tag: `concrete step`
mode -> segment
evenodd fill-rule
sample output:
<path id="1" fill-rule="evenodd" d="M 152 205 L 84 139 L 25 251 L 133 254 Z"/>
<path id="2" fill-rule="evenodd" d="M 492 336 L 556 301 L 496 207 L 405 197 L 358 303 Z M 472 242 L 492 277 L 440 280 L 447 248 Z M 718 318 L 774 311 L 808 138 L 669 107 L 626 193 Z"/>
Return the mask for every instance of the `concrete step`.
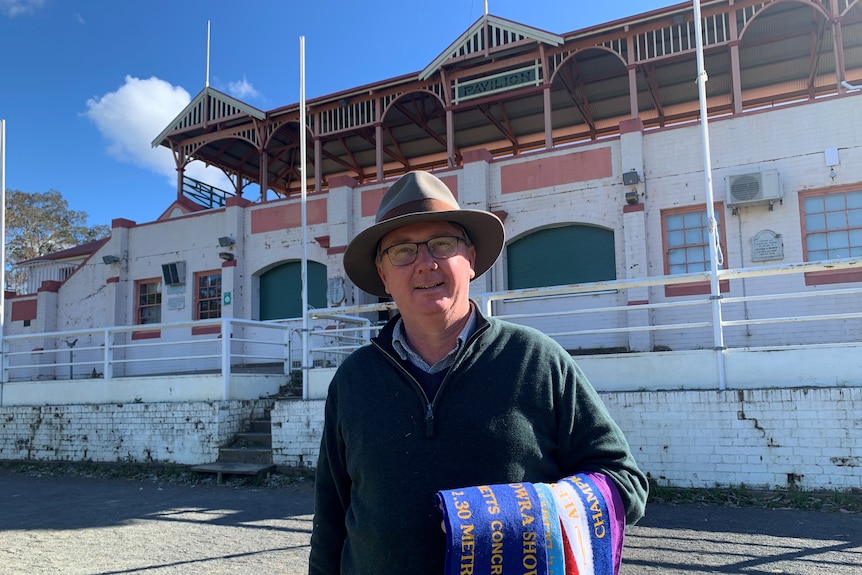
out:
<path id="1" fill-rule="evenodd" d="M 259 476 L 273 472 L 276 468 L 275 464 L 247 463 L 239 463 L 217 462 L 218 463 L 205 464 L 191 467 L 192 471 L 200 473 L 213 473 L 217 475 L 217 481 L 221 483 L 224 475 L 234 475 Z"/>
<path id="2" fill-rule="evenodd" d="M 249 432 L 256 433 L 271 433 L 271 419 L 258 419 L 250 421 Z"/>
<path id="3" fill-rule="evenodd" d="M 271 433 L 268 431 L 264 433 L 256 432 L 245 432 L 237 433 L 234 437 L 234 442 L 236 446 L 251 447 L 263 447 L 272 448 L 272 438 Z"/>
<path id="4" fill-rule="evenodd" d="M 219 463 L 229 463 L 272 464 L 272 452 L 271 448 L 265 447 L 224 447 L 219 449 Z"/>

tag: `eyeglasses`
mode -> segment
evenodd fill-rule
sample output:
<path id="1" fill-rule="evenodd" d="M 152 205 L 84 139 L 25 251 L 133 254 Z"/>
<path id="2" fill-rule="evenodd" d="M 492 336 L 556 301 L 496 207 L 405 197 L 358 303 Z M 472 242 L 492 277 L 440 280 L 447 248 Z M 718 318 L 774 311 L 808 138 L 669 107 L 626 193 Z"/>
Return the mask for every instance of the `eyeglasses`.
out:
<path id="1" fill-rule="evenodd" d="M 393 265 L 398 266 L 408 265 L 416 261 L 419 251 L 419 246 L 425 245 L 429 252 L 434 258 L 445 259 L 455 256 L 458 252 L 459 242 L 467 242 L 464 238 L 453 236 L 439 236 L 428 240 L 424 242 L 406 242 L 395 244 L 381 251 L 381 255 L 386 253 Z"/>

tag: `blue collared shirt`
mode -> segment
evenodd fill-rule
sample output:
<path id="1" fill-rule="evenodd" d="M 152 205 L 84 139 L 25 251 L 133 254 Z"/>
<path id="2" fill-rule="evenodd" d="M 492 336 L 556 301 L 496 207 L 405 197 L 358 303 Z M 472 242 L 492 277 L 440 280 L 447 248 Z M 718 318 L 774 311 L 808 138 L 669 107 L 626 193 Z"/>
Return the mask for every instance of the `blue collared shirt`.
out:
<path id="1" fill-rule="evenodd" d="M 430 367 L 408 344 L 404 330 L 403 319 L 399 318 L 394 328 L 393 335 L 393 347 L 402 360 L 407 360 L 425 372 L 430 374 L 434 374 L 449 368 L 453 364 L 458 353 L 475 329 L 476 325 L 476 313 L 471 304 L 470 316 L 463 330 L 459 333 L 455 347 L 443 358 Z"/>

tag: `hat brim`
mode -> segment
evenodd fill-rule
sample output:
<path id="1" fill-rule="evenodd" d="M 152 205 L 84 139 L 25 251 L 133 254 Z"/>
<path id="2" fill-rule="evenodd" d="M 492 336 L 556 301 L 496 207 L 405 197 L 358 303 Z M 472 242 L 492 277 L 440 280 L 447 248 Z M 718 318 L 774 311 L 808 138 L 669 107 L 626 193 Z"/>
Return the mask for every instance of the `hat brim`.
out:
<path id="1" fill-rule="evenodd" d="M 481 210 L 460 209 L 446 211 L 413 213 L 392 218 L 376 224 L 361 232 L 349 243 L 344 253 L 343 262 L 346 274 L 354 284 L 364 291 L 380 297 L 387 297 L 385 287 L 377 272 L 375 263 L 379 241 L 383 236 L 396 229 L 409 224 L 432 221 L 446 221 L 455 223 L 464 228 L 476 250 L 476 259 L 474 265 L 475 277 L 479 277 L 495 263 L 502 251 L 505 240 L 505 233 L 503 223 L 495 214 Z"/>

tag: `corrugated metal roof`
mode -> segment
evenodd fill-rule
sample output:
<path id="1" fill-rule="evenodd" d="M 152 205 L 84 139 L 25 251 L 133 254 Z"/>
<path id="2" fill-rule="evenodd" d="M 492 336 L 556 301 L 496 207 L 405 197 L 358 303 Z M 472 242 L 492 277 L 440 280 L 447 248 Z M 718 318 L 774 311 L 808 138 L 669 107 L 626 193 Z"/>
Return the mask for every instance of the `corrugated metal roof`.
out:
<path id="1" fill-rule="evenodd" d="M 438 169 L 461 164 L 463 153 L 482 148 L 499 158 L 529 151 L 617 135 L 621 122 L 637 115 L 647 130 L 699 119 L 699 106 L 696 81 L 695 28 L 690 4 L 677 5 L 559 36 L 492 16 L 480 18 L 423 71 L 308 100 L 309 190 L 325 189 L 331 176 L 349 176 L 362 183 L 397 176 L 411 169 Z M 862 1 L 839 0 L 837 15 L 829 12 L 835 4 L 816 0 L 784 1 L 718 0 L 701 4 L 709 115 L 726 115 L 841 93 L 840 80 L 862 83 Z M 195 158 L 252 182 L 259 182 L 264 161 L 268 188 L 285 197 L 299 192 L 299 104 L 292 104 L 264 113 L 207 88 L 153 143 L 174 149 L 182 159 Z M 454 97 L 458 87 L 506 72 L 529 79 L 521 84 L 519 77 L 501 89 L 459 100 Z M 217 121 L 203 115 L 204 95 L 231 109 Z M 477 34 L 489 24 L 501 34 L 494 47 L 475 45 Z M 837 26 L 841 26 L 841 62 L 835 52 Z"/>

